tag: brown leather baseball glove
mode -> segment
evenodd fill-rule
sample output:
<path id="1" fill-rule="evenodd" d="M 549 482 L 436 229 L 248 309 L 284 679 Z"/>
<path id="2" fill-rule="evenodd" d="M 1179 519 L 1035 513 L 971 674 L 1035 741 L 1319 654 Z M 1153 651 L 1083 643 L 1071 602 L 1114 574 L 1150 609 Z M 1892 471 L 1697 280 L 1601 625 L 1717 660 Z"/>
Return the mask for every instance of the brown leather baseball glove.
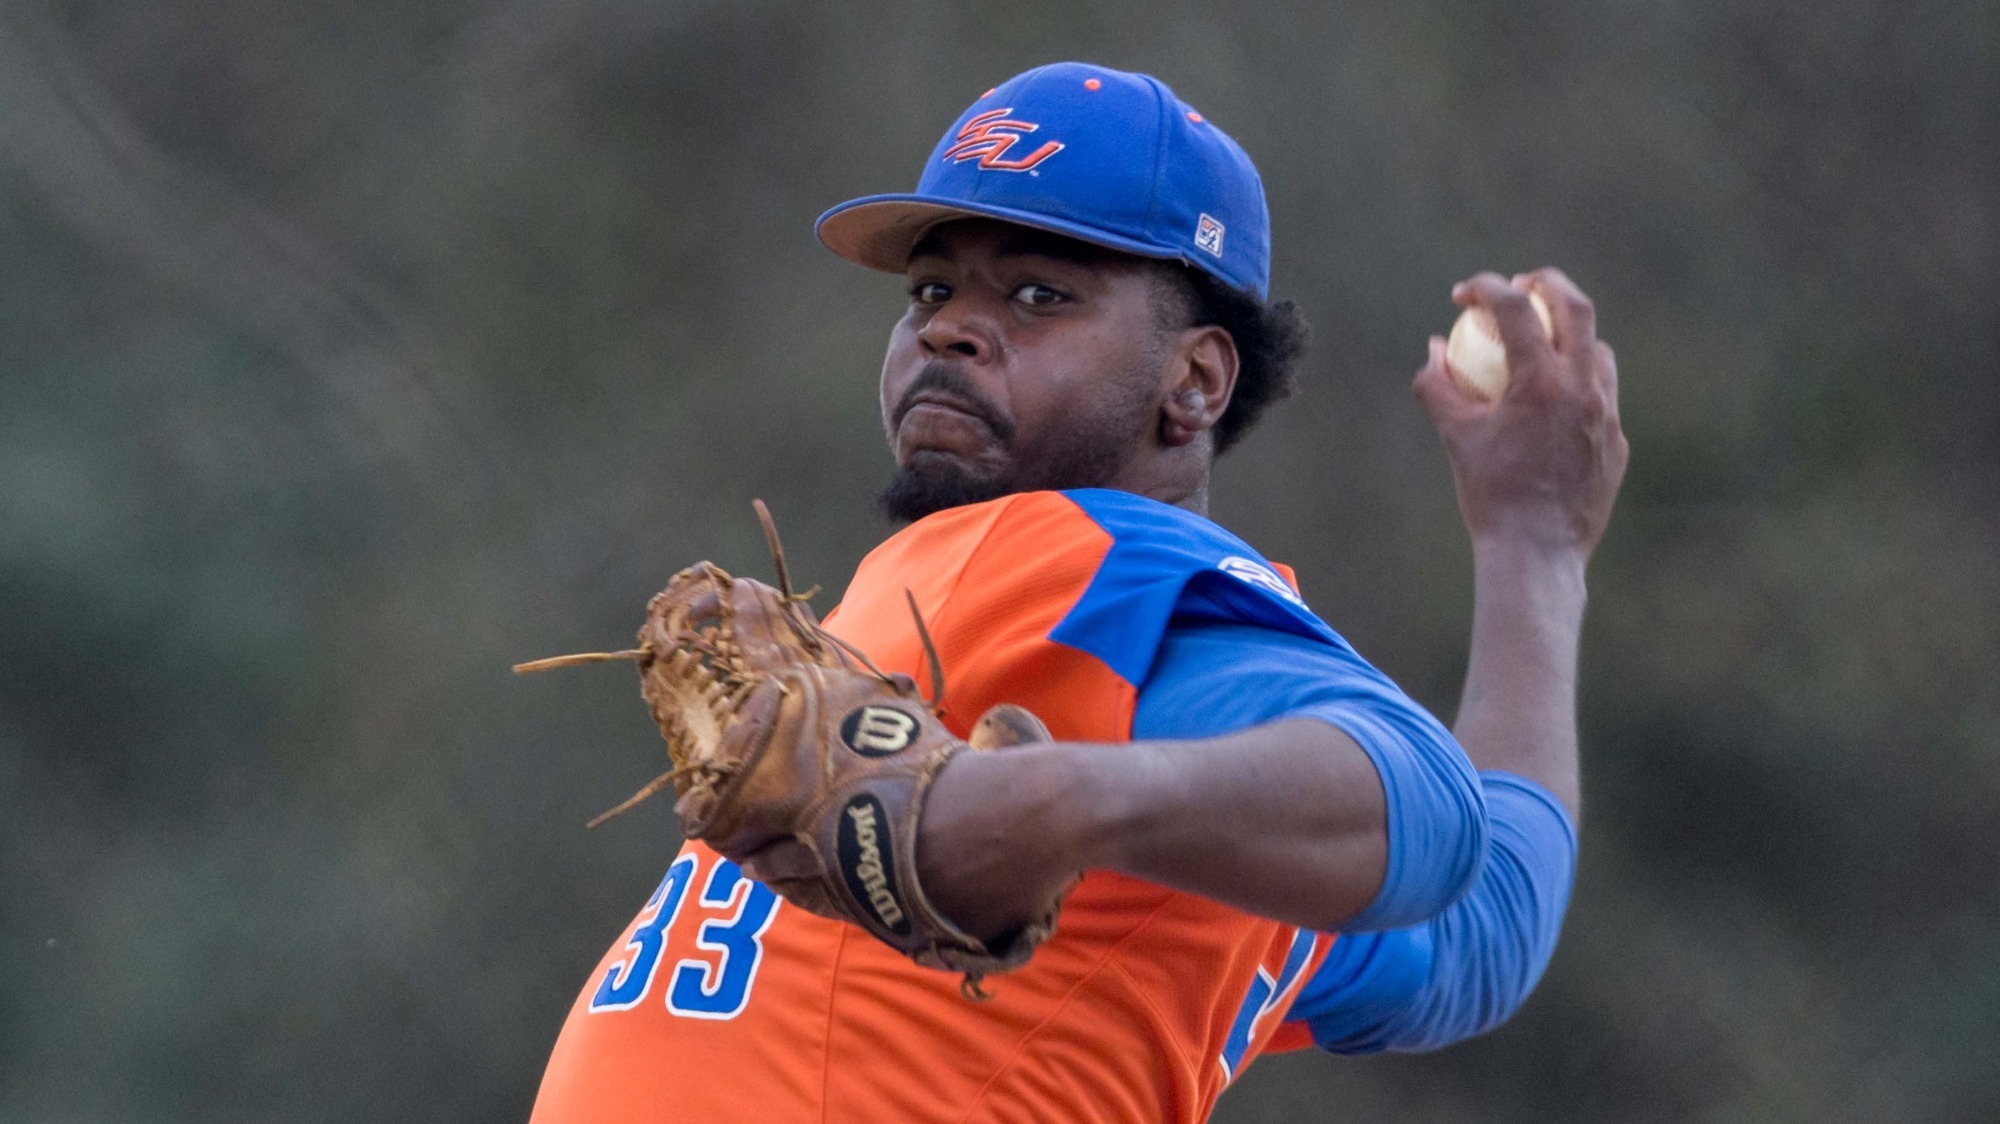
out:
<path id="1" fill-rule="evenodd" d="M 909 675 L 883 673 L 862 652 L 822 629 L 803 596 L 792 592 L 774 525 L 762 501 L 755 501 L 778 570 L 779 588 L 733 576 L 705 561 L 683 570 L 651 599 L 636 650 L 563 656 L 516 665 L 518 674 L 606 660 L 630 660 L 639 665 L 643 696 L 667 743 L 672 768 L 590 823 L 592 828 L 672 784 L 679 796 L 674 809 L 684 833 L 741 862 L 793 841 L 784 876 L 766 878 L 772 889 L 810 913 L 854 923 L 922 965 L 962 972 L 967 996 L 984 997 L 978 982 L 987 973 L 1018 967 L 1054 929 L 1059 900 L 993 947 L 965 932 L 934 910 L 918 879 L 915 850 L 922 809 L 934 776 L 957 754 L 1049 738 L 1044 725 L 1024 708 L 1002 704 L 981 717 L 969 742 L 956 739 L 937 718 L 937 699 L 925 700 Z M 942 695 L 943 672 L 913 598 L 910 605 L 929 657 L 932 683 Z"/>

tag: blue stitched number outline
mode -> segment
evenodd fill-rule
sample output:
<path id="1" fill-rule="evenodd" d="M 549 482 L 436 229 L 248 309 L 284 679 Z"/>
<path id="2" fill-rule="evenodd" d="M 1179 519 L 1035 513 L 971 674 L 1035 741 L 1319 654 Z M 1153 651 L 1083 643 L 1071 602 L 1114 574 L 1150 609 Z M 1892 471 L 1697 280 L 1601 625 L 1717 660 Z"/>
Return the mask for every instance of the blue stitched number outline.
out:
<path id="1" fill-rule="evenodd" d="M 1278 976 L 1274 979 L 1260 966 L 1240 1007 L 1218 1061 L 1224 1070 L 1225 1082 L 1232 1081 L 1250 1044 L 1257 1023 L 1283 999 L 1309 959 L 1316 939 L 1313 930 L 1301 929 L 1296 934 Z"/>
<path id="2" fill-rule="evenodd" d="M 697 936 L 697 946 L 723 953 L 715 966 L 694 958 L 682 959 L 675 968 L 666 999 L 668 1011 L 686 1017 L 723 1020 L 735 1018 L 747 1004 L 762 956 L 761 937 L 774 918 L 779 897 L 764 884 L 745 877 L 735 863 L 725 860 L 714 869 L 700 897 L 703 905 L 721 908 L 736 900 L 734 916 L 705 921 Z"/>
<path id="3" fill-rule="evenodd" d="M 720 908 L 736 902 L 734 915 L 704 921 L 697 935 L 697 946 L 722 953 L 715 966 L 691 957 L 676 964 L 666 999 L 667 1010 L 678 1016 L 711 1019 L 732 1019 L 746 1007 L 762 956 L 762 937 L 774 919 L 780 899 L 765 885 L 745 877 L 736 863 L 723 859 L 714 867 L 700 896 L 702 905 Z M 698 857 L 688 853 L 675 860 L 641 912 L 643 920 L 626 943 L 629 959 L 610 966 L 588 1006 L 591 1013 L 630 1009 L 646 998 L 666 943 L 666 935 L 676 921 L 696 872 Z"/>

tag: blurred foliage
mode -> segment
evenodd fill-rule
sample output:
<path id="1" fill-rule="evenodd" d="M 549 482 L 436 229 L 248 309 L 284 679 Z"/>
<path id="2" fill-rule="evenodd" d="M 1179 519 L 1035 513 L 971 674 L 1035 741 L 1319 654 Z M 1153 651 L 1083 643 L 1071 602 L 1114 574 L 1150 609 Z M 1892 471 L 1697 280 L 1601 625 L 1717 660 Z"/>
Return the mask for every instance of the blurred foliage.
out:
<path id="1" fill-rule="evenodd" d="M 810 220 L 846 196 L 908 186 L 941 127 L 996 78 L 1064 56 L 1159 73 L 1257 157 L 1275 214 L 1276 286 L 1316 321 L 1305 391 L 1219 468 L 1214 514 L 1300 574 L 1319 611 L 1433 708 L 1454 707 L 1469 607 L 1468 559 L 1443 460 L 1406 387 L 1461 275 L 1559 262 L 1592 292 L 1620 358 L 1634 469 L 1594 576 L 1584 704 L 1590 794 L 1583 869 L 1563 948 L 1536 999 L 1502 1032 L 1432 1057 L 1267 1059 L 1226 1098 L 1219 1120 L 1991 1120 L 2000 1114 L 2000 754 L 2000 381 L 1999 377 L 2000 14 L 1992 3 L 1829 0 L 1210 5 L 1174 2 L 817 5 L 686 0 L 9 1 L 0 11 L 0 1117 L 10 1121 L 520 1119 L 583 974 L 650 888 L 675 836 L 661 804 L 586 836 L 579 825 L 651 773 L 659 748 L 624 675 L 514 682 L 511 660 L 617 641 L 667 573 L 698 556 L 755 569 L 762 555 L 747 500 L 770 498 L 803 574 L 835 586 L 887 528 L 869 512 L 886 472 L 872 378 L 901 287 L 820 251 Z"/>

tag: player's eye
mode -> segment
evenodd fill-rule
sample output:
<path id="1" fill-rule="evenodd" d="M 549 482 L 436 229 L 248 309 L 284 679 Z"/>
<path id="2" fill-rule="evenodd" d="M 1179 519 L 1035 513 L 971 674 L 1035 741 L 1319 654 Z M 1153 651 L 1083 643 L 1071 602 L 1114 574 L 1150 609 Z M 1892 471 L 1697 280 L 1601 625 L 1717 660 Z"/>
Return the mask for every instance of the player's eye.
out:
<path id="1" fill-rule="evenodd" d="M 1013 292 L 1013 299 L 1032 307 L 1047 307 L 1067 299 L 1065 294 L 1051 286 L 1030 282 L 1020 286 Z"/>
<path id="2" fill-rule="evenodd" d="M 937 282 L 919 282 L 912 285 L 909 290 L 912 301 L 921 304 L 940 304 L 949 299 L 951 292 L 950 286 Z"/>

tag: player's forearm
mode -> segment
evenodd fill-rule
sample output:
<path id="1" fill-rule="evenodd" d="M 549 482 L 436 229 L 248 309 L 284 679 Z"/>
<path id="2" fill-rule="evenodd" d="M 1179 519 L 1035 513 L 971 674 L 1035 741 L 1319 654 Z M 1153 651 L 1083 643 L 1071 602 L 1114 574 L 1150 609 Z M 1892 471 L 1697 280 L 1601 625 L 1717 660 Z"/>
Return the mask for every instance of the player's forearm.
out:
<path id="1" fill-rule="evenodd" d="M 1090 747 L 1079 757 L 1078 804 L 1090 811 L 1091 863 L 1223 901 L 1262 916 L 1314 928 L 1334 929 L 1365 909 L 1381 890 L 1388 861 L 1387 809 L 1382 783 L 1371 760 L 1352 739 L 1322 721 L 1302 717 L 1267 724 L 1224 737 L 1194 741 L 1143 741 L 1124 746 Z"/>
<path id="2" fill-rule="evenodd" d="M 917 858 L 927 887 L 940 911 L 977 936 L 990 937 L 1024 915 L 1023 903 L 1041 901 L 1084 870 L 1112 869 L 1223 901 L 1262 916 L 1319 928 L 1333 929 L 1370 905 L 1382 885 L 1389 851 L 1383 786 L 1368 756 L 1345 734 L 1314 718 L 1273 722 L 1222 738 L 1187 741 L 1153 740 L 1121 744 L 1053 743 L 959 757 L 938 776 L 925 811 Z"/>
<path id="3" fill-rule="evenodd" d="M 1579 639 L 1585 604 L 1585 552 L 1574 547 L 1550 547 L 1525 538 L 1490 536 L 1475 541 L 1475 612 L 1465 688 L 1454 732 L 1477 768 L 1505 770 L 1533 780 L 1555 794 L 1575 818 L 1580 802 L 1578 743 L 1575 715 Z"/>

